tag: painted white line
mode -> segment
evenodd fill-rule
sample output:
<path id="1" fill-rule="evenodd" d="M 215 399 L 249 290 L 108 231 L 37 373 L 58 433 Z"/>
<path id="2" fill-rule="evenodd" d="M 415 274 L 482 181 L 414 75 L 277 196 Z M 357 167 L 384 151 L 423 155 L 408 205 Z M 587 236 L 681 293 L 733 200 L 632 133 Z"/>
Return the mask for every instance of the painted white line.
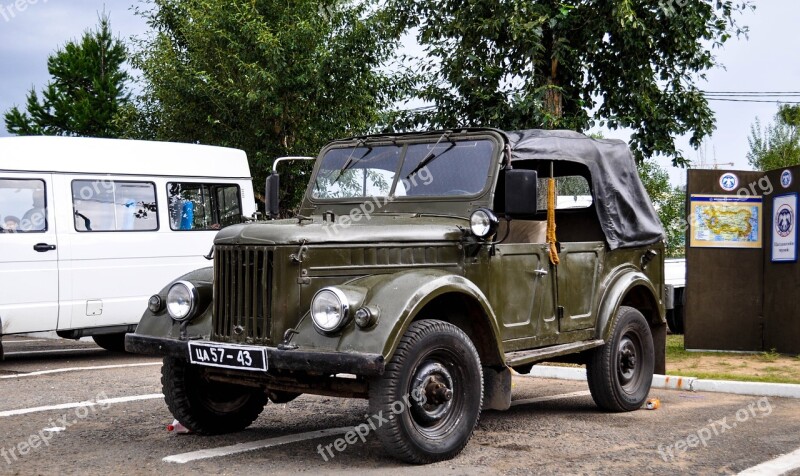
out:
<path id="1" fill-rule="evenodd" d="M 800 449 L 793 452 L 755 466 L 739 473 L 739 475 L 748 476 L 778 476 L 786 474 L 791 471 L 800 468 Z"/>
<path id="2" fill-rule="evenodd" d="M 88 348 L 68 349 L 47 350 L 31 351 L 13 352 L 5 353 L 6 357 L 10 356 L 21 355 L 44 354 L 51 353 L 78 352 L 86 352 L 105 351 L 105 349 L 100 348 L 96 348 L 86 347 Z"/>
<path id="3" fill-rule="evenodd" d="M 323 437 L 343 434 L 348 432 L 354 430 L 354 427 L 341 427 L 339 428 L 327 429 L 290 435 L 215 448 L 202 450 L 164 457 L 162 461 L 181 464 L 198 460 L 225 456 L 297 442 L 307 440 L 315 439 Z"/>
<path id="4" fill-rule="evenodd" d="M 543 402 L 572 398 L 581 397 L 590 395 L 590 391 L 577 391 L 577 392 L 548 396 L 537 397 L 533 398 L 518 400 L 511 402 L 511 406 L 514 406 L 527 404 Z"/>
<path id="5" fill-rule="evenodd" d="M 77 402 L 55 405 L 36 407 L 24 409 L 10 410 L 0 412 L 0 417 L 5 417 L 14 416 L 47 411 L 68 409 L 82 407 L 91 407 L 97 405 L 106 405 L 153 399 L 163 398 L 163 394 L 158 394 L 136 395 L 137 396 L 120 397 L 91 401 Z"/>
<path id="6" fill-rule="evenodd" d="M 3 343 L 4 345 L 18 343 L 23 343 L 42 342 L 46 342 L 49 340 L 43 339 L 34 339 L 30 340 L 4 340 Z"/>
<path id="7" fill-rule="evenodd" d="M 94 366 L 79 367 L 63 368 L 48 370 L 37 371 L 26 373 L 0 376 L 0 379 L 6 379 L 19 378 L 43 375 L 53 374 L 66 372 L 81 371 L 98 370 L 122 368 L 133 367 L 151 366 L 162 365 L 160 361 L 155 363 L 118 364 L 116 365 Z"/>

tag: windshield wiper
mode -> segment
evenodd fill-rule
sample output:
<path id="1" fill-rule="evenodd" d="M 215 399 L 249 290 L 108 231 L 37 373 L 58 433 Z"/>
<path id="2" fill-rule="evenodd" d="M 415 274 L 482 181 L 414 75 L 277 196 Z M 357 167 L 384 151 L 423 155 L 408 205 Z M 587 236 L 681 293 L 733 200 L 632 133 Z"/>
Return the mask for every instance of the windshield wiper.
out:
<path id="1" fill-rule="evenodd" d="M 451 140 L 450 142 L 450 146 L 448 147 L 439 154 L 435 154 L 436 148 L 446 136 L 449 140 L 449 137 L 452 131 L 445 131 L 442 135 L 434 145 L 430 153 L 426 157 L 422 159 L 416 167 L 405 177 L 405 180 L 408 180 L 414 175 L 429 164 L 438 158 L 442 156 L 448 152 L 456 146 L 456 142 Z"/>
<path id="2" fill-rule="evenodd" d="M 331 185 L 336 184 L 345 173 L 351 168 L 356 165 L 357 162 L 363 159 L 372 152 L 373 148 L 372 146 L 368 146 L 366 152 L 360 157 L 356 159 L 352 158 L 356 148 L 364 145 L 363 142 L 357 145 L 352 152 L 343 166 L 340 170 L 336 178 Z"/>

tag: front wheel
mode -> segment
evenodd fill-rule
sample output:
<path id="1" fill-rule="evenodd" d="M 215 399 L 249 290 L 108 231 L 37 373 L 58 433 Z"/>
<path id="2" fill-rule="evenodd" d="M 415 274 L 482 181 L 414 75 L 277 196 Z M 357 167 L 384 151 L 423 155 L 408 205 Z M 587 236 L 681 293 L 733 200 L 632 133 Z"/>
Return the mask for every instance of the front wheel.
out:
<path id="1" fill-rule="evenodd" d="M 166 403 L 172 414 L 183 426 L 198 434 L 219 434 L 240 431 L 248 427 L 259 415 L 267 403 L 267 394 L 259 389 L 206 380 L 198 367 L 180 359 L 165 356 L 162 367 L 162 385 Z"/>
<path id="2" fill-rule="evenodd" d="M 587 364 L 587 378 L 592 397 L 598 406 L 605 410 L 616 412 L 631 411 L 640 408 L 648 396 L 652 381 L 654 369 L 654 347 L 652 335 L 647 322 L 642 314 L 634 308 L 622 306 L 619 310 L 609 341 L 593 351 Z"/>
<path id="3" fill-rule="evenodd" d="M 450 459 L 459 454 L 469 441 L 478 422 L 483 401 L 483 375 L 479 356 L 473 344 L 463 331 L 449 323 L 433 320 L 422 320 L 413 323 L 405 333 L 387 366 L 384 375 L 371 382 L 369 392 L 369 403 L 372 419 L 381 422 L 375 431 L 386 451 L 401 460 L 412 463 L 430 463 Z"/>

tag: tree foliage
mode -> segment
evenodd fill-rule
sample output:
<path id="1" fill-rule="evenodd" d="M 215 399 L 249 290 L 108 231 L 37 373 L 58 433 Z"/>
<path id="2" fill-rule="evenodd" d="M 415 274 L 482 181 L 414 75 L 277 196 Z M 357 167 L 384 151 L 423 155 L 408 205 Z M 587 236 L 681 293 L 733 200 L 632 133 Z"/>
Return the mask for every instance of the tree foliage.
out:
<path id="1" fill-rule="evenodd" d="M 273 161 L 278 156 L 315 154 L 328 140 L 364 133 L 379 122 L 379 115 L 391 102 L 394 84 L 384 70 L 394 51 L 396 34 L 390 34 L 379 19 L 380 11 L 368 2 L 341 2 L 253 0 L 218 1 L 214 0 L 154 0 L 139 12 L 149 23 L 153 33 L 139 42 L 135 65 L 142 70 L 147 85 L 137 111 L 128 110 L 126 119 L 130 136 L 152 136 L 162 140 L 195 142 L 241 148 L 247 152 L 254 176 L 260 184 Z M 296 204 L 307 183 L 307 167 L 289 164 L 281 173 L 284 205 Z"/>
<path id="2" fill-rule="evenodd" d="M 114 119 L 120 108 L 126 107 L 130 98 L 126 88 L 129 77 L 122 67 L 127 58 L 127 49 L 120 40 L 113 37 L 108 16 L 102 15 L 96 30 L 85 32 L 80 41 L 71 41 L 48 58 L 48 70 L 53 79 L 43 88 L 41 100 L 35 89 L 31 89 L 27 97 L 25 113 L 15 106 L 5 113 L 4 117 L 7 130 L 13 134 L 26 135 L 65 135 L 107 137 L 118 137 L 119 129 Z"/>
<path id="3" fill-rule="evenodd" d="M 782 105 L 776 115 L 774 123 L 766 126 L 763 130 L 759 119 L 751 126 L 751 133 L 748 139 L 750 150 L 747 155 L 748 161 L 755 169 L 765 171 L 788 167 L 800 164 L 800 106 Z"/>
<path id="4" fill-rule="evenodd" d="M 669 155 L 677 166 L 687 162 L 675 145 L 674 136 L 690 133 L 692 145 L 696 146 L 714 130 L 714 116 L 696 82 L 717 64 L 712 51 L 733 36 L 747 32 L 735 22 L 740 12 L 752 8 L 750 0 L 694 0 L 687 2 L 612 0 L 603 1 L 583 0 L 424 0 L 390 2 L 396 21 L 414 31 L 427 56 L 420 59 L 417 97 L 432 107 L 397 113 L 397 128 L 491 126 L 507 129 L 536 128 L 564 128 L 582 131 L 596 125 L 632 129 L 631 145 L 638 160 L 660 154 Z"/>
<path id="5" fill-rule="evenodd" d="M 685 254 L 685 234 L 687 221 L 685 217 L 685 190 L 679 187 L 671 187 L 669 180 L 669 176 L 666 170 L 653 160 L 645 160 L 638 165 L 639 176 L 658 214 L 666 235 L 666 252 L 668 257 L 679 257 Z"/>

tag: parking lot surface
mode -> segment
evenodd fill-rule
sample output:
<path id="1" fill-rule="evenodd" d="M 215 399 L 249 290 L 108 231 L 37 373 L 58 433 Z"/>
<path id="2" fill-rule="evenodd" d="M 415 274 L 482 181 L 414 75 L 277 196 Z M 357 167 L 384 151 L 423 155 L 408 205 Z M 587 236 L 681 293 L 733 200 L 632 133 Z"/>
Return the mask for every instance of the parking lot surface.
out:
<path id="1" fill-rule="evenodd" d="M 368 434 L 352 443 L 344 440 L 349 430 L 369 419 L 367 401 L 305 395 L 287 404 L 270 404 L 248 430 L 233 434 L 209 437 L 166 431 L 173 420 L 161 396 L 160 359 L 107 352 L 90 343 L 22 337 L 5 338 L 6 360 L 0 364 L 0 474 L 211 474 L 366 473 L 419 474 L 420 470 L 444 474 L 673 474 L 680 471 L 698 474 L 733 474 L 800 448 L 800 400 L 654 390 L 650 395 L 661 400 L 661 408 L 620 414 L 601 413 L 594 405 L 585 383 L 549 380 L 520 376 L 514 379 L 513 407 L 506 412 L 486 411 L 466 450 L 457 459 L 423 467 L 407 466 L 386 456 L 375 436 Z"/>

